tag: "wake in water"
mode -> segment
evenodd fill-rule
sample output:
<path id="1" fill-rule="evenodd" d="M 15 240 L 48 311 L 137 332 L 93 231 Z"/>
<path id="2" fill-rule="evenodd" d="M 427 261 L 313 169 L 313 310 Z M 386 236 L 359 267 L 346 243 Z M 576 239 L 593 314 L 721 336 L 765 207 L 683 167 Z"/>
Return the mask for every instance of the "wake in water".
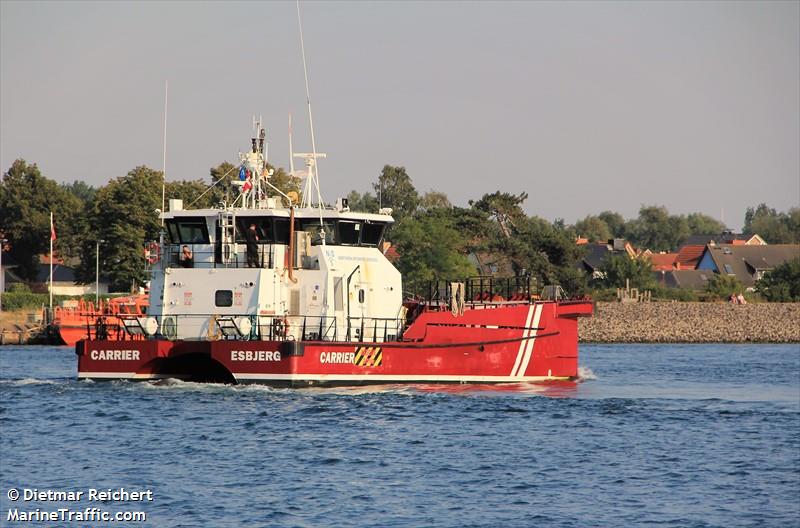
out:
<path id="1" fill-rule="evenodd" d="M 594 372 L 588 367 L 578 367 L 578 381 L 581 382 L 590 380 L 594 380 L 598 379 Z"/>
<path id="2" fill-rule="evenodd" d="M 57 381 L 53 380 L 43 379 L 27 378 L 22 379 L 10 379 L 0 380 L 0 384 L 12 385 L 15 386 L 38 385 L 56 385 Z"/>

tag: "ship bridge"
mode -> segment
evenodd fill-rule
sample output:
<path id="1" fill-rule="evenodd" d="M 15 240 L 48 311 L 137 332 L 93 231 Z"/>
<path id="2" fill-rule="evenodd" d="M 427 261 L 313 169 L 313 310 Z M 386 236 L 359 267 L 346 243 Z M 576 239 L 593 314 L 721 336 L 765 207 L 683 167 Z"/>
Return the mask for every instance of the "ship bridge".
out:
<path id="1" fill-rule="evenodd" d="M 165 236 L 161 244 L 162 266 L 182 267 L 253 267 L 247 263 L 247 238 L 249 227 L 253 225 L 259 268 L 274 268 L 278 264 L 275 254 L 276 250 L 290 246 L 290 237 L 293 230 L 301 251 L 303 246 L 343 246 L 357 248 L 381 248 L 386 228 L 393 220 L 391 216 L 383 214 L 359 213 L 311 208 L 295 210 L 293 222 L 290 218 L 291 212 L 287 208 L 263 209 L 215 209 L 181 210 L 161 214 L 165 224 Z M 185 247 L 192 256 L 191 262 L 184 262 Z"/>
<path id="2" fill-rule="evenodd" d="M 233 339 L 252 340 L 389 341 L 401 337 L 405 320 L 400 272 L 386 259 L 381 249 L 386 228 L 394 221 L 389 214 L 354 213 L 345 209 L 309 208 L 296 209 L 280 207 L 183 210 L 179 202 L 171 200 L 171 211 L 162 214 L 165 229 L 151 261 L 151 307 L 149 316 L 157 320 L 158 334 L 169 339 L 198 340 Z"/>

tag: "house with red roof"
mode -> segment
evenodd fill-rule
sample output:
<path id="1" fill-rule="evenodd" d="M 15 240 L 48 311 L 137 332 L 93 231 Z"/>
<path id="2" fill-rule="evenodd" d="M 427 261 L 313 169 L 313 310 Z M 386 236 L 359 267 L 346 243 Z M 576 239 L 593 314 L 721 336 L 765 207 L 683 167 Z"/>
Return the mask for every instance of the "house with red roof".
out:
<path id="1" fill-rule="evenodd" d="M 676 260 L 679 253 L 652 253 L 648 255 L 651 262 L 653 271 L 668 271 L 674 269 L 676 266 Z"/>
<path id="2" fill-rule="evenodd" d="M 705 250 L 706 245 L 696 245 L 693 244 L 689 245 L 685 245 L 680 248 L 675 259 L 675 269 L 696 269 Z"/>

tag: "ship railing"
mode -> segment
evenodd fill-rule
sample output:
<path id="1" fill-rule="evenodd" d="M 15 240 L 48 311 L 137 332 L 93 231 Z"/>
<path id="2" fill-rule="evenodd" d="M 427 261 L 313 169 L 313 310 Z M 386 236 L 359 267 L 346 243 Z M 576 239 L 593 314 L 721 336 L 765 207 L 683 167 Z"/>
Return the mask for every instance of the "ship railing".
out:
<path id="1" fill-rule="evenodd" d="M 215 247 L 209 244 L 188 244 L 164 244 L 163 267 L 174 268 L 245 268 L 249 267 L 264 268 L 274 268 L 276 260 L 276 252 L 284 247 L 273 244 L 257 244 L 256 258 L 251 261 L 248 257 L 245 244 L 225 244 Z M 182 258 L 184 245 L 191 251 L 192 259 L 188 261 Z"/>
<path id="2" fill-rule="evenodd" d="M 403 333 L 405 321 L 398 318 L 319 316 L 315 315 L 284 316 L 280 315 L 228 314 L 133 315 L 121 314 L 116 317 L 118 323 L 110 323 L 104 316 L 87 320 L 87 334 L 89 339 L 134 340 L 152 339 L 233 340 L 304 341 L 356 342 L 386 342 L 399 340 Z"/>
<path id="3" fill-rule="evenodd" d="M 258 335 L 260 339 L 273 340 L 300 340 L 323 341 L 338 341 L 339 331 L 336 316 L 309 316 L 258 316 Z"/>
<path id="4" fill-rule="evenodd" d="M 465 306 L 509 304 L 516 304 L 529 303 L 538 298 L 536 279 L 527 274 L 523 276 L 507 277 L 480 276 L 472 277 L 458 281 L 448 281 L 440 279 L 429 281 L 427 291 L 424 301 L 433 308 L 449 309 L 454 295 L 458 296 L 462 295 Z M 463 284 L 463 292 L 453 290 L 458 284 Z"/>
<path id="5" fill-rule="evenodd" d="M 361 317 L 347 317 L 347 329 L 345 337 L 345 341 L 363 342 L 386 342 L 399 340 L 403 332 L 405 321 L 399 318 Z"/>
<path id="6" fill-rule="evenodd" d="M 101 315 L 94 317 L 87 316 L 86 321 L 86 335 L 89 340 L 112 340 L 116 341 L 133 340 L 142 340 L 148 337 L 140 320 L 144 320 L 146 316 L 128 315 L 119 315 L 110 320 L 107 316 Z"/>

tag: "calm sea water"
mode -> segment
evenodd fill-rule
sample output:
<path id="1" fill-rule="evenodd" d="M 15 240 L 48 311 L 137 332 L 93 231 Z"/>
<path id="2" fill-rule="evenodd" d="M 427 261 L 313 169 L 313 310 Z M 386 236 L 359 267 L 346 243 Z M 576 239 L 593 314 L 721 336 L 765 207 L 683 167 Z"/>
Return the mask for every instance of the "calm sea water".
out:
<path id="1" fill-rule="evenodd" d="M 581 347 L 584 380 L 580 383 L 497 387 L 429 386 L 318 390 L 281 390 L 182 383 L 76 382 L 75 359 L 71 348 L 0 347 L 0 526 L 27 525 L 8 521 L 8 509 L 102 508 L 109 511 L 146 511 L 148 521 L 128 526 L 282 526 L 481 526 L 494 527 L 679 526 L 683 527 L 800 526 L 800 348 L 796 345 L 616 345 Z M 69 491 L 119 487 L 154 491 L 152 503 L 61 503 L 9 501 L 9 488 Z M 109 523 L 31 523 L 42 526 L 113 526 Z"/>

